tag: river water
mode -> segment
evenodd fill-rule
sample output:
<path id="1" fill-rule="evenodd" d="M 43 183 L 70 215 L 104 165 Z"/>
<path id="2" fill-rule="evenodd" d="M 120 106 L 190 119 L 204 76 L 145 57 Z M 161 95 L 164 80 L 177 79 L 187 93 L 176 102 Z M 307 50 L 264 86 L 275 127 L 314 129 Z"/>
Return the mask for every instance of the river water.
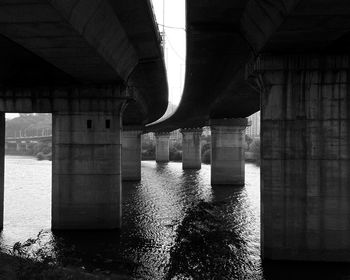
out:
<path id="1" fill-rule="evenodd" d="M 0 250 L 9 251 L 15 242 L 21 242 L 34 237 L 41 231 L 40 239 L 44 239 L 47 250 L 54 252 L 58 259 L 65 264 L 72 262 L 91 271 L 95 270 L 123 272 L 130 275 L 135 279 L 277 279 L 350 279 L 349 266 L 338 264 L 296 263 L 262 263 L 260 257 L 260 168 L 253 164 L 246 164 L 246 185 L 242 187 L 210 187 L 210 165 L 203 165 L 200 171 L 183 171 L 181 163 L 156 164 L 152 161 L 142 161 L 142 181 L 137 183 L 123 182 L 123 226 L 121 230 L 105 231 L 52 232 L 50 228 L 51 216 L 51 161 L 38 161 L 33 157 L 13 156 L 6 156 L 5 167 L 5 201 L 4 228 L 0 235 Z"/>

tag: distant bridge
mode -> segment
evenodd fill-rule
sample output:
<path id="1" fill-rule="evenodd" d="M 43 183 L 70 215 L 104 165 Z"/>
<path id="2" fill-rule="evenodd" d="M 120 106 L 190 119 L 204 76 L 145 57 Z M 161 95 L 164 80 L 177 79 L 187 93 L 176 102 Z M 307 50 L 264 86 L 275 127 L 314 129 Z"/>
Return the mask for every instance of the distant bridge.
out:
<path id="1" fill-rule="evenodd" d="M 32 143 L 45 142 L 50 142 L 49 145 L 51 144 L 52 138 L 52 131 L 47 129 L 41 129 L 43 130 L 29 131 L 18 131 L 20 132 L 14 134 L 14 136 L 6 136 L 5 139 L 5 150 L 16 150 L 17 152 L 22 151 L 26 151 L 30 149 L 30 144 Z"/>
<path id="2" fill-rule="evenodd" d="M 37 141 L 35 142 L 43 141 L 47 141 L 52 139 L 52 135 L 50 134 L 51 135 L 35 136 L 27 136 L 11 137 L 7 137 L 5 138 L 5 142 L 24 142 Z"/>
<path id="3" fill-rule="evenodd" d="M 38 130 L 27 130 L 15 132 L 14 135 L 10 136 L 6 135 L 5 140 L 5 142 L 29 142 L 34 141 L 32 142 L 48 141 L 52 139 L 52 133 L 51 129 L 40 129 L 42 130 L 36 129 Z"/>

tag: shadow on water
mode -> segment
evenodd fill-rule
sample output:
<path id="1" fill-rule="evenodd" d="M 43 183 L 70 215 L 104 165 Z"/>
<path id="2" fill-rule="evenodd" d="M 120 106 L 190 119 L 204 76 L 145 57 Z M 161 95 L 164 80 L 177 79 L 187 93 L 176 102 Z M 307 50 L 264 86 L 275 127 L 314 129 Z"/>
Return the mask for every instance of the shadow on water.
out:
<path id="1" fill-rule="evenodd" d="M 105 270 L 124 270 L 124 261 L 121 257 L 121 248 L 120 244 L 121 240 L 121 235 L 120 230 L 102 231 L 60 231 L 56 230 L 52 232 L 52 237 L 54 244 L 54 249 L 59 255 L 61 261 L 67 260 L 73 262 L 82 266 L 91 271 L 97 268 Z"/>
<path id="2" fill-rule="evenodd" d="M 246 195 L 243 187 L 221 186 L 216 186 L 212 188 L 212 199 L 209 201 L 202 201 L 192 208 L 188 209 L 184 218 L 177 229 L 177 233 L 174 245 L 170 251 L 170 259 L 168 267 L 166 279 L 181 279 L 187 277 L 191 279 L 262 279 L 262 274 L 259 259 L 250 249 L 251 243 L 254 243 L 246 232 L 244 228 L 249 226 L 251 222 L 247 217 L 247 213 L 244 208 L 244 200 Z"/>
<path id="3" fill-rule="evenodd" d="M 156 166 L 156 171 L 159 172 L 163 172 L 169 169 L 169 165 L 168 167 L 169 163 L 167 162 L 157 162 L 155 166 Z"/>

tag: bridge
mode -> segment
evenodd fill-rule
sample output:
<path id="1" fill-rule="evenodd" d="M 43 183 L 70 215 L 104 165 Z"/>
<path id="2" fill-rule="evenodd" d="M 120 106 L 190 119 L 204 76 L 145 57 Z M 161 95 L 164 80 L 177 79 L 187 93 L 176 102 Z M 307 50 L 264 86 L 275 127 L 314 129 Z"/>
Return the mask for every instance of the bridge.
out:
<path id="1" fill-rule="evenodd" d="M 30 141 L 38 141 L 36 142 L 43 141 L 52 141 L 52 135 L 50 134 L 51 135 L 47 135 L 31 136 L 13 137 L 7 137 L 5 138 L 5 142 L 13 142 L 20 141 L 18 142 L 25 141 L 23 142 Z"/>
<path id="2" fill-rule="evenodd" d="M 36 129 L 36 130 L 29 131 L 28 135 L 26 130 L 22 131 L 15 131 L 14 135 L 8 136 L 10 135 L 5 135 L 5 152 L 11 149 L 11 145 L 13 145 L 16 151 L 20 151 L 24 150 L 28 152 L 30 143 L 47 142 L 52 142 L 52 131 L 48 129 Z"/>
<path id="3" fill-rule="evenodd" d="M 141 126 L 159 119 L 166 110 L 168 99 L 167 81 L 160 36 L 150 1 L 111 1 L 107 0 L 77 1 L 43 0 L 21 1 L 2 1 L 0 8 L 1 21 L 0 28 L 1 65 L 0 70 L 0 130 L 2 134 L 0 146 L 4 147 L 5 133 L 5 112 L 28 113 L 52 113 L 53 123 L 52 202 L 52 228 L 59 229 L 108 228 L 118 228 L 121 224 L 121 128 L 129 126 Z M 3 223 L 3 175 L 1 175 L 0 193 L 0 228 Z M 0 170 L 4 174 L 4 161 L 1 159 Z M 5 150 L 1 148 L 0 158 L 2 158 Z"/>
<path id="4" fill-rule="evenodd" d="M 168 160 L 168 132 L 181 127 L 183 135 L 183 168 L 200 168 L 200 148 L 198 140 L 201 127 L 209 125 L 212 133 L 211 160 L 211 184 L 243 185 L 245 176 L 243 149 L 244 133 L 248 116 L 261 109 L 261 228 L 262 256 L 267 259 L 307 260 L 320 261 L 350 261 L 349 215 L 350 149 L 350 137 L 349 114 L 350 110 L 349 79 L 350 7 L 345 0 L 265 1 L 252 0 L 246 1 L 208 1 L 192 0 L 186 2 L 186 23 L 187 49 L 185 82 L 183 96 L 176 112 L 167 120 L 147 127 L 148 131 L 157 131 L 157 157 L 159 161 Z"/>
<path id="5" fill-rule="evenodd" d="M 28 3 L 24 1 L 7 1 L 0 7 L 1 19 L 0 31 L 2 51 L 0 112 L 53 112 L 53 160 L 52 227 L 59 229 L 115 228 L 120 226 L 121 211 L 120 207 L 121 173 L 125 179 L 140 180 L 140 134 L 149 131 L 156 132 L 157 162 L 167 162 L 169 158 L 169 132 L 180 128 L 183 134 L 183 168 L 200 168 L 200 135 L 202 126 L 210 125 L 212 133 L 212 144 L 211 184 L 216 185 L 244 186 L 244 166 L 243 145 L 247 116 L 261 109 L 262 164 L 261 169 L 261 194 L 262 254 L 265 259 L 328 261 L 350 261 L 349 184 L 350 180 L 349 71 L 350 6 L 346 0 L 261 0 L 215 1 L 187 0 L 186 5 L 187 56 L 184 92 L 178 109 L 169 119 L 144 127 L 164 114 L 167 101 L 167 87 L 160 39 L 149 1 L 73 1 L 39 0 Z M 4 131 L 4 116 L 0 130 Z M 121 144 L 124 148 L 121 161 Z M 0 167 L 3 173 L 3 161 Z"/>

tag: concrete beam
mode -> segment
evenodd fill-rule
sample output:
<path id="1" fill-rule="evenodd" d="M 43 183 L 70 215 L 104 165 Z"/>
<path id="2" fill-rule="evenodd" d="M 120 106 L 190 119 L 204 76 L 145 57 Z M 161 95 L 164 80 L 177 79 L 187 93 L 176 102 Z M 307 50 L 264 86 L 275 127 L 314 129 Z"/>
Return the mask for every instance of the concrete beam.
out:
<path id="1" fill-rule="evenodd" d="M 118 108 L 121 100 L 132 99 L 132 93 L 122 85 L 92 85 L 90 86 L 65 86 L 52 88 L 50 87 L 46 87 L 4 88 L 0 89 L 0 111 L 11 113 L 24 113 L 33 112 L 42 113 L 67 111 L 67 107 L 72 111 L 92 111 L 108 111 L 113 112 Z M 101 102 L 101 100 L 108 101 L 109 102 Z"/>
<path id="2" fill-rule="evenodd" d="M 122 177 L 123 181 L 141 181 L 141 139 L 142 130 L 140 127 L 136 128 L 130 127 L 123 127 L 122 140 Z"/>
<path id="3" fill-rule="evenodd" d="M 201 140 L 202 128 L 188 128 L 184 129 L 181 129 L 182 136 L 182 163 L 183 169 L 201 169 Z"/>
<path id="4" fill-rule="evenodd" d="M 236 119 L 213 119 L 210 121 L 211 133 L 211 185 L 244 185 L 245 169 L 245 163 L 244 152 L 245 130 L 248 124 L 248 120 L 245 118 L 240 118 Z"/>
<path id="5" fill-rule="evenodd" d="M 72 76 L 80 80 L 104 83 L 119 80 L 126 81 L 138 62 L 138 55 L 113 8 L 107 0 L 92 0 L 88 2 L 83 0 L 73 1 L 47 0 L 45 1 L 35 1 L 29 4 L 20 1 L 1 6 L 0 13 L 3 20 L 0 29 L 0 33 L 21 45 Z"/>

